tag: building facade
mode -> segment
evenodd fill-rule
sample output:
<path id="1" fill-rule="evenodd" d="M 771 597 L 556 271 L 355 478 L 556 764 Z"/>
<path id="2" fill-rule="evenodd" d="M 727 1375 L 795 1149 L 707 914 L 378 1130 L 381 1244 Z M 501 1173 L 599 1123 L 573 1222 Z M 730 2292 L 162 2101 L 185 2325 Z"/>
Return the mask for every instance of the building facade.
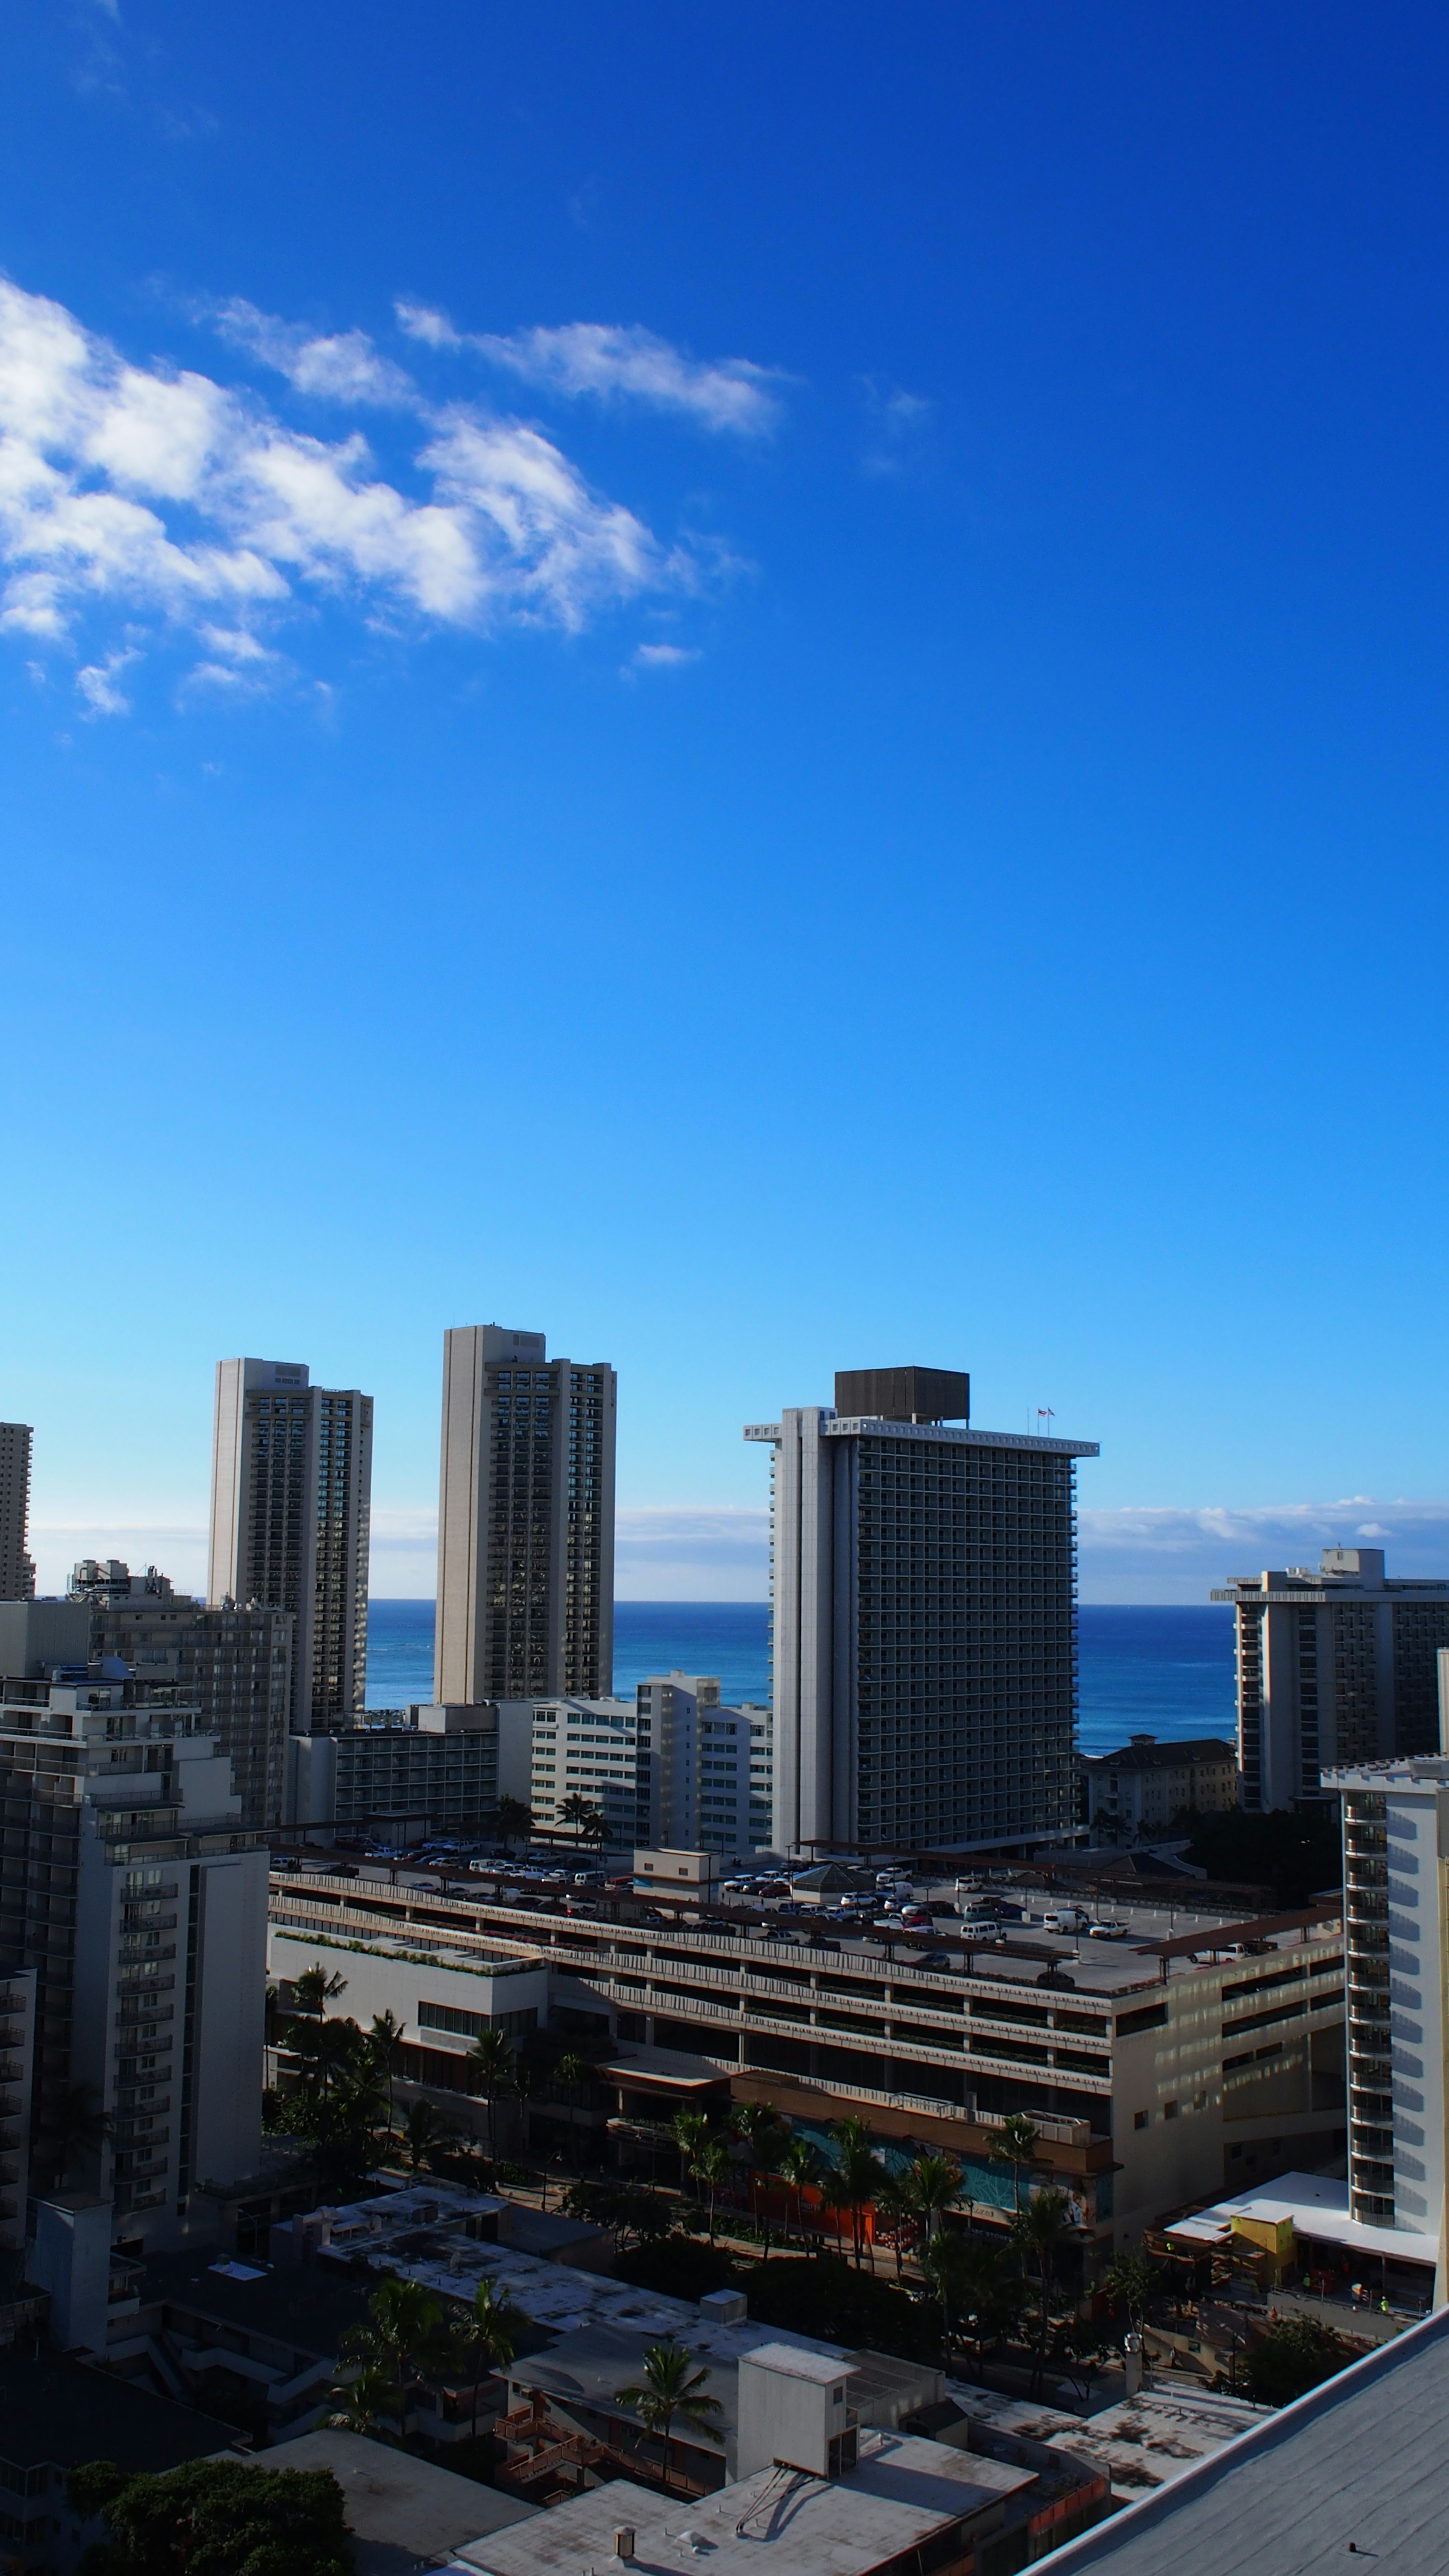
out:
<path id="1" fill-rule="evenodd" d="M 137 1683 L 114 1666 L 58 1681 L 43 1675 L 6 1676 L 0 1686 L 0 1795 L 4 1827 L 0 1872 L 0 1957 L 6 1972 L 35 1974 L 30 2189 L 83 2188 L 84 2203 L 109 2203 L 111 2226 L 129 2241 L 166 2246 L 214 2229 L 193 2207 L 196 2192 L 255 2172 L 260 2149 L 267 1857 L 242 1824 L 227 1765 L 176 1690 Z M 70 2105 L 85 2104 L 84 2134 L 77 2134 Z"/>
<path id="2" fill-rule="evenodd" d="M 313 1387 L 305 1366 L 244 1358 L 218 1362 L 216 1374 L 208 1595 L 211 1606 L 256 1604 L 293 1614 L 290 1727 L 300 1734 L 349 1722 L 365 1708 L 373 1401 L 359 1391 Z"/>
<path id="3" fill-rule="evenodd" d="M 510 1961 L 546 1976 L 546 1998 L 528 1992 L 541 2024 L 593 2033 L 618 2050 L 619 2112 L 637 2098 L 661 2127 L 699 2081 L 727 2082 L 733 2100 L 763 2102 L 822 2144 L 833 2120 L 861 2117 L 886 2156 L 944 2150 L 960 2164 L 974 2217 L 1006 2226 L 1019 2191 L 1049 2181 L 1067 2190 L 1077 2223 L 1104 2253 L 1134 2242 L 1164 2214 L 1297 2165 L 1324 2164 L 1343 2153 L 1343 1939 L 1332 1908 L 1276 1926 L 1258 1956 L 1229 1958 L 1238 1928 L 1214 1923 L 1215 1956 L 1193 1956 L 1200 1933 L 1130 1951 L 1094 1949 L 1044 1988 L 1039 1951 L 944 1969 L 842 1947 L 813 1951 L 758 1924 L 649 1923 L 640 1904 L 615 1919 L 571 1920 L 538 1906 L 330 1875 L 321 1856 L 315 1873 L 273 1872 L 270 1959 L 274 1977 L 335 1960 L 349 1981 L 346 2009 L 361 2023 L 388 2007 L 405 2023 L 403 2080 L 450 2094 L 449 2113 L 468 2120 L 468 2072 L 429 2035 L 440 2029 L 465 2035 L 500 2007 L 478 1988 Z M 1025 2180 L 992 2156 L 1006 2118 L 1025 2113 L 1041 2132 L 1041 2162 Z"/>
<path id="4" fill-rule="evenodd" d="M 658 1837 L 667 1847 L 742 1856 L 769 1844 L 772 1830 L 772 1722 L 770 1709 L 757 1705 L 723 1705 L 718 1678 L 673 1671 L 639 1683 L 636 1693 L 640 1740 L 652 1740 L 658 1784 Z"/>
<path id="5" fill-rule="evenodd" d="M 440 1703 L 467 1703 L 563 1694 L 606 1698 L 612 1689 L 616 1380 L 612 1366 L 548 1359 L 545 1336 L 488 1325 L 448 1330 L 444 1346 L 434 1698 Z"/>
<path id="6" fill-rule="evenodd" d="M 90 1606 L 89 1655 L 121 1658 L 140 1681 L 168 1685 L 197 1706 L 200 1726 L 229 1763 L 245 1827 L 274 1828 L 283 1822 L 291 1686 L 293 1614 L 281 1609 L 202 1604 L 175 1592 L 168 1578 L 153 1567 L 134 1577 L 123 1561 L 84 1559 L 74 1567 L 70 1597 Z"/>
<path id="7" fill-rule="evenodd" d="M 1165 1742 L 1141 1733 L 1115 1752 L 1081 1759 L 1086 1821 L 1095 1840 L 1109 1843 L 1159 1840 L 1183 1815 L 1224 1812 L 1239 1804 L 1239 1770 L 1234 1745 L 1216 1738 Z"/>
<path id="8" fill-rule="evenodd" d="M 658 1840 L 659 1779 L 653 1722 L 634 1701 L 622 1698 L 561 1696 L 522 1703 L 500 1703 L 500 1722 L 507 1732 L 526 1722 L 530 1741 L 529 1805 L 538 1831 L 568 1830 L 562 1814 L 569 1797 L 577 1796 L 603 1811 L 607 1844 L 617 1849 Z"/>
<path id="9" fill-rule="evenodd" d="M 1344 1847 L 1348 2021 L 1349 2206 L 1354 2219 L 1430 2240 L 1437 2249 L 1437 2299 L 1449 2297 L 1445 2252 L 1446 2179 L 1449 2175 L 1449 2039 L 1445 2027 L 1449 1991 L 1449 1757 L 1428 1755 L 1380 1764 L 1339 1766 L 1324 1773 L 1324 1788 L 1340 1797 Z"/>
<path id="10" fill-rule="evenodd" d="M 499 1793 L 499 1717 L 495 1705 L 451 1707 L 420 1705 L 408 1709 L 404 1721 L 350 1728 L 289 1740 L 286 1822 L 300 1830 L 330 1829 L 405 1844 L 426 1834 L 468 1836 L 496 1822 Z"/>
<path id="11" fill-rule="evenodd" d="M 1287 1808 L 1322 1795 L 1322 1770 L 1434 1752 L 1438 1746 L 1437 1652 L 1449 1643 L 1449 1580 L 1386 1578 L 1384 1551 L 1376 1548 L 1327 1548 L 1317 1570 L 1291 1568 L 1238 1579 L 1211 1596 L 1235 1609 L 1241 1804 L 1252 1812 Z"/>
<path id="12" fill-rule="evenodd" d="M 921 1850 L 1068 1838 L 1075 1829 L 1073 1749 L 1076 1691 L 1075 1460 L 1099 1454 L 1095 1443 L 977 1431 L 951 1417 L 970 1414 L 966 1375 L 918 1369 L 840 1373 L 836 1409 L 790 1409 L 775 1423 L 747 1426 L 745 1437 L 771 1446 L 774 1845 L 782 1851 L 828 1842 Z"/>
<path id="13" fill-rule="evenodd" d="M 0 1602 L 31 1599 L 35 1591 L 35 1568 L 28 1552 L 28 1522 L 33 1434 L 31 1426 L 18 1423 L 0 1423 Z"/>

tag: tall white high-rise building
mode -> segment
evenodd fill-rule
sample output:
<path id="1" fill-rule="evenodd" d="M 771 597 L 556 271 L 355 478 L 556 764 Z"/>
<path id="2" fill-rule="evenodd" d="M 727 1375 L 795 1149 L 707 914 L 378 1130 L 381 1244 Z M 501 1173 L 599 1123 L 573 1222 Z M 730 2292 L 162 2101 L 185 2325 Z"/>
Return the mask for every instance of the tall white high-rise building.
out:
<path id="1" fill-rule="evenodd" d="M 33 1598 L 35 1586 L 35 1569 L 28 1552 L 28 1514 L 33 1433 L 30 1425 L 0 1422 L 0 1602 Z"/>
<path id="2" fill-rule="evenodd" d="M 612 1689 L 616 1378 L 611 1365 L 547 1358 L 545 1335 L 490 1326 L 449 1329 L 444 1346 L 434 1698 L 441 1704 L 565 1695 L 607 1699 Z"/>
<path id="3" fill-rule="evenodd" d="M 304 1734 L 351 1722 L 365 1704 L 373 1400 L 359 1391 L 314 1387 L 303 1365 L 239 1357 L 217 1363 L 208 1597 L 211 1603 L 256 1604 L 293 1613 L 290 1726 Z"/>
<path id="4" fill-rule="evenodd" d="M 837 1373 L 835 1408 L 797 1408 L 744 1434 L 773 1448 L 772 1548 L 774 1844 L 783 1852 L 819 1841 L 922 1850 L 1069 1836 L 1074 1824 L 1073 1735 L 1076 1690 L 1074 1462 L 1098 1454 L 1096 1443 L 969 1429 L 969 1380 L 963 1373 L 907 1368 Z"/>

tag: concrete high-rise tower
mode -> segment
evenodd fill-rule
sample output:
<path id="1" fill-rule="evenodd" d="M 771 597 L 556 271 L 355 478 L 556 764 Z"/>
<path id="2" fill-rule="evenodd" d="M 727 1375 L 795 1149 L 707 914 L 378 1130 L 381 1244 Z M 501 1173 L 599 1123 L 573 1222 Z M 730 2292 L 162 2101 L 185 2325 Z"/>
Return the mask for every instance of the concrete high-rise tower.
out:
<path id="1" fill-rule="evenodd" d="M 449 1329 L 444 1338 L 437 1612 L 434 1696 L 442 1704 L 563 1694 L 607 1698 L 612 1687 L 616 1376 L 611 1366 L 547 1358 L 545 1335 L 489 1326 Z"/>
<path id="2" fill-rule="evenodd" d="M 294 1613 L 290 1726 L 303 1734 L 353 1722 L 365 1705 L 373 1399 L 357 1391 L 314 1387 L 305 1366 L 245 1358 L 218 1362 L 216 1378 L 208 1599 L 284 1609 Z"/>
<path id="3" fill-rule="evenodd" d="M 774 1841 L 781 1851 L 815 1842 L 925 1849 L 1067 1837 L 1074 1823 L 1073 1734 L 1076 1689 L 1074 1464 L 1097 1444 L 969 1429 L 969 1379 L 959 1372 L 907 1368 L 838 1373 L 835 1408 L 797 1408 L 744 1434 L 773 1448 L 772 1543 Z"/>
<path id="4" fill-rule="evenodd" d="M 32 1427 L 18 1423 L 0 1423 L 0 1600 L 11 1601 L 34 1598 L 35 1568 L 27 1551 L 32 1439 Z"/>

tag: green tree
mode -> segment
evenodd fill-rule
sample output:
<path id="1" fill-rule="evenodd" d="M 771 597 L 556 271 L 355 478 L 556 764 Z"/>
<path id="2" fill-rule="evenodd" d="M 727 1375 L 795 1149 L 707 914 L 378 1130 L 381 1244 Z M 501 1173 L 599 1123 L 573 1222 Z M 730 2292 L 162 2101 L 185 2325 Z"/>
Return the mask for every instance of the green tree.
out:
<path id="1" fill-rule="evenodd" d="M 373 2017 L 368 2037 L 368 2041 L 376 2067 L 386 2082 L 388 2124 L 391 2128 L 394 2107 L 393 2094 L 394 2078 L 402 2055 L 404 2023 L 389 2009 Z"/>
<path id="2" fill-rule="evenodd" d="M 459 2318 L 450 2321 L 450 2339 L 472 2365 L 471 2436 L 476 2439 L 480 2388 L 485 2371 L 507 2364 L 515 2355 L 517 2329 L 522 2320 L 506 2289 L 499 2291 L 487 2277 L 479 2279 L 471 2302 Z"/>
<path id="3" fill-rule="evenodd" d="M 1012 2221 L 1011 2236 L 1025 2271 L 1035 2273 L 1038 2297 L 1038 2315 L 1032 2374 L 1032 2394 L 1040 2398 L 1049 2344 L 1052 2296 L 1061 2244 L 1071 2225 L 1071 2204 L 1066 2193 L 1051 2186 L 1040 2189 Z"/>
<path id="4" fill-rule="evenodd" d="M 1129 2330 L 1142 2333 L 1159 2288 L 1158 2270 L 1140 2251 L 1120 2252 L 1102 2275 L 1102 2286 L 1116 2307 L 1124 2313 Z"/>
<path id="5" fill-rule="evenodd" d="M 759 2102 L 735 2104 L 731 2117 L 731 2125 L 735 2133 L 749 2147 L 751 2192 L 755 2215 L 762 2228 L 763 2259 L 768 2259 L 771 2245 L 771 2227 L 768 2188 L 761 2202 L 756 2186 L 761 2179 L 766 2183 L 780 2172 L 787 2147 L 787 2137 L 772 2106 Z"/>
<path id="6" fill-rule="evenodd" d="M 533 1812 L 525 1803 L 505 1792 L 497 1801 L 495 1820 L 500 1836 L 507 1847 L 531 1833 L 533 1825 Z"/>
<path id="7" fill-rule="evenodd" d="M 410 2172 L 415 2176 L 445 2142 L 456 2135 L 454 2127 L 433 2105 L 423 2098 L 416 2098 L 409 2104 L 402 2124 L 401 2133 Z"/>
<path id="8" fill-rule="evenodd" d="M 917 2214 L 906 2174 L 887 2169 L 882 2173 L 875 2195 L 877 2218 L 887 2224 L 891 2236 L 897 2281 L 903 2278 L 904 2243 L 908 2237 L 914 2242 Z"/>
<path id="9" fill-rule="evenodd" d="M 636 2412 L 645 2431 L 662 2442 L 664 2485 L 669 2486 L 672 2466 L 671 2433 L 676 2419 L 699 2433 L 711 2429 L 711 2419 L 722 2416 L 721 2403 L 707 2394 L 708 2370 L 692 2368 L 693 2356 L 671 2338 L 645 2350 L 643 2382 L 628 2384 L 615 2392 L 616 2401 Z"/>
<path id="10" fill-rule="evenodd" d="M 514 2055 L 508 2034 L 492 2026 L 476 2035 L 466 2060 L 486 2100 L 488 2125 L 488 2151 L 490 2159 L 496 2159 L 495 2121 L 497 2098 L 511 2087 Z"/>
<path id="11" fill-rule="evenodd" d="M 1022 2173 L 1026 2172 L 1029 2184 L 1031 2172 L 1039 2163 L 1040 2132 L 1033 2121 L 1024 2114 L 1011 2114 L 1005 2119 L 1001 2128 L 993 2137 L 988 2153 L 991 2162 L 1010 2167 L 1012 2172 L 1015 2214 L 1020 2215 L 1022 2207 Z"/>
<path id="12" fill-rule="evenodd" d="M 1344 2368 L 1355 2355 L 1321 2320 L 1304 2314 L 1283 2318 L 1247 2352 L 1246 2365 L 1248 2392 L 1256 2403 L 1277 2407 L 1288 2405 Z"/>
<path id="13" fill-rule="evenodd" d="M 375 2438 L 401 2441 L 403 2429 L 398 2412 L 400 2401 L 397 2383 L 388 2368 L 379 2361 L 367 2361 L 330 2389 L 334 2408 L 323 2418 L 324 2424 Z"/>
<path id="14" fill-rule="evenodd" d="M 319 2021 L 325 2016 L 327 2004 L 341 1996 L 347 1989 L 347 1982 L 338 1972 L 329 1972 L 320 1960 L 300 1975 L 294 1985 L 295 2011 L 306 2016 L 315 2016 Z"/>
<path id="15" fill-rule="evenodd" d="M 781 2160 L 780 2172 L 789 2190 L 794 2194 L 797 2232 L 803 2239 L 803 2191 L 819 2182 L 822 2169 L 821 2159 L 814 2145 L 806 2138 L 795 2134 L 791 2139 Z"/>
<path id="16" fill-rule="evenodd" d="M 85 2555 L 85 2576 L 351 2576 L 353 2557 L 340 2487 L 330 2471 L 275 2470 L 234 2460 L 202 2459 L 160 2474 L 131 2475 L 109 2462 L 94 2462 L 72 2472 L 68 2492 L 73 2511 L 85 2518 L 104 2516 L 106 2537 Z"/>
<path id="17" fill-rule="evenodd" d="M 435 2350 L 444 2315 L 438 2299 L 420 2284 L 388 2274 L 368 2302 L 368 2322 L 353 2328 L 343 2339 L 338 2357 L 346 2363 L 356 2362 L 363 2372 L 376 2371 L 390 2389 L 385 2413 L 395 2418 L 401 2436 L 406 2430 L 408 2391 L 426 2356 Z M 343 2381 L 332 2392 L 346 2406 L 350 2391 Z"/>
<path id="18" fill-rule="evenodd" d="M 602 1846 L 607 1832 L 606 1818 L 601 1807 L 585 1798 L 578 1792 L 571 1792 L 561 1803 L 557 1812 L 559 1822 L 573 1831 L 576 1845 L 587 1843 Z"/>
<path id="19" fill-rule="evenodd" d="M 728 2178 L 734 2167 L 728 2140 L 721 2135 L 707 2135 L 696 2147 L 691 2160 L 691 2173 L 706 2186 L 708 2197 L 708 2235 L 711 2246 L 715 2239 L 717 2194 L 720 2184 Z"/>
<path id="20" fill-rule="evenodd" d="M 680 2187 L 683 2192 L 690 2173 L 694 2156 L 709 2134 L 709 2121 L 701 2111 L 685 2109 L 675 2113 L 670 2124 L 670 2134 L 680 2154 Z"/>
<path id="21" fill-rule="evenodd" d="M 866 2212 L 874 2200 L 882 2170 L 867 2126 L 853 2115 L 832 2124 L 830 2133 L 834 2150 L 833 2190 L 836 2204 L 848 2212 L 851 2222 L 853 2253 L 857 2269 L 861 2265 L 866 2236 Z"/>
<path id="22" fill-rule="evenodd" d="M 959 2200 L 962 2182 L 961 2169 L 950 2156 L 929 2153 L 916 2156 L 904 2182 L 911 2207 L 921 2220 L 929 2243 L 939 2229 L 942 2214 Z"/>

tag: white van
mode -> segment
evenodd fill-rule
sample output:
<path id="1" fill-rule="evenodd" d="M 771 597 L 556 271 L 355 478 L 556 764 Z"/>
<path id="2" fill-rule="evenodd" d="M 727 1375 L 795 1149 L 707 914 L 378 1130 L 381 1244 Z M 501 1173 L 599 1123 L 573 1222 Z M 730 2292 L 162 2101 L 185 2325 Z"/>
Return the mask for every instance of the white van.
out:
<path id="1" fill-rule="evenodd" d="M 959 1935 L 963 1940 L 996 1939 L 1001 1935 L 1003 1926 L 995 1916 L 972 1913 L 961 1922 Z"/>
<path id="2" fill-rule="evenodd" d="M 1049 1934 L 1071 1936 L 1088 1929 L 1088 1917 L 1075 1907 L 1068 1906 L 1046 1912 L 1042 1918 L 1042 1929 Z"/>

